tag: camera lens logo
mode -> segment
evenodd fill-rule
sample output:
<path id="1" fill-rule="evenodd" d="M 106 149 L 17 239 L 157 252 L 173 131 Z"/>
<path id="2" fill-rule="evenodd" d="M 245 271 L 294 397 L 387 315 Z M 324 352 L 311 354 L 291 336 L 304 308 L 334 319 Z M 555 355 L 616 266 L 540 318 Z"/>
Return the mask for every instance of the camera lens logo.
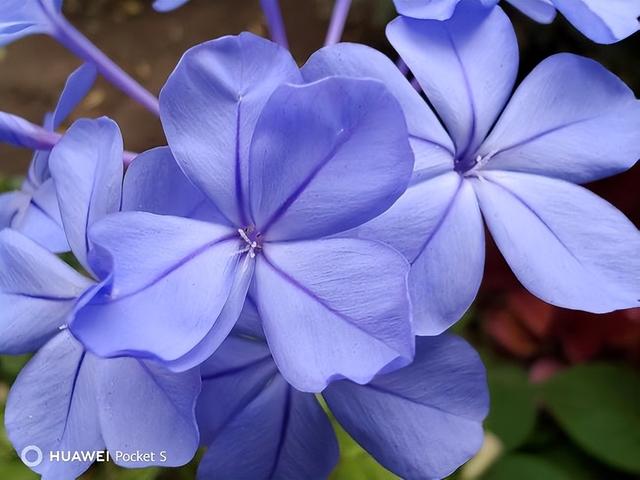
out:
<path id="1" fill-rule="evenodd" d="M 21 452 L 20 457 L 23 463 L 28 467 L 35 467 L 41 464 L 43 460 L 43 455 L 42 450 L 38 447 L 34 445 L 29 445 L 24 448 Z"/>

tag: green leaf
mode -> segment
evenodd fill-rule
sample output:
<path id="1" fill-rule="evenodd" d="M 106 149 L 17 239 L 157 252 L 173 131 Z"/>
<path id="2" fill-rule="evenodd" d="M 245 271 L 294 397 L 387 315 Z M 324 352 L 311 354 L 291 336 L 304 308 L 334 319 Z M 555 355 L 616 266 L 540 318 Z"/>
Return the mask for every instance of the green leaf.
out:
<path id="1" fill-rule="evenodd" d="M 0 478 L 9 480 L 36 480 L 40 477 L 18 461 L 13 462 L 9 462 L 0 464 Z"/>
<path id="2" fill-rule="evenodd" d="M 482 480 L 572 480 L 572 478 L 553 464 L 543 459 L 533 455 L 521 454 L 508 454 L 497 462 L 482 476 Z"/>
<path id="3" fill-rule="evenodd" d="M 400 479 L 379 464 L 342 429 L 337 422 L 334 422 L 334 428 L 339 441 L 341 457 L 338 464 L 330 476 L 330 480 L 396 480 Z"/>
<path id="4" fill-rule="evenodd" d="M 629 368 L 608 364 L 591 364 L 578 366 L 558 374 L 541 386 L 540 391 L 542 399 L 559 425 L 576 443 L 588 453 L 611 466 L 630 472 L 640 473 L 640 377 Z"/>
<path id="5" fill-rule="evenodd" d="M 522 445 L 531 434 L 535 426 L 537 412 L 535 402 L 534 391 L 530 384 L 524 371 L 516 366 L 506 365 L 489 366 L 488 375 L 489 387 L 491 400 L 490 413 L 485 423 L 486 428 L 498 436 L 502 442 L 505 450 L 512 450 Z"/>

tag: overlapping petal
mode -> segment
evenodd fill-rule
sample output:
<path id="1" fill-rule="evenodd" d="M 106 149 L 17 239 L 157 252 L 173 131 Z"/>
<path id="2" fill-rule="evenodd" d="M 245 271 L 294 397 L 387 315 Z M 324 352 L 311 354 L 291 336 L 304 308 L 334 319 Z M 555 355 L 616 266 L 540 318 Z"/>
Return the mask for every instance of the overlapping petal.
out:
<path id="1" fill-rule="evenodd" d="M 76 335 L 94 352 L 102 356 L 116 356 L 128 354 L 158 358 L 167 363 L 176 362 L 180 371 L 194 366 L 182 360 L 210 334 L 215 334 L 221 342 L 233 325 L 230 320 L 217 322 L 218 317 L 227 314 L 228 301 L 244 302 L 243 296 L 233 290 L 236 278 L 247 273 L 242 268 L 244 255 L 239 253 L 244 244 L 235 231 L 227 227 L 188 219 L 137 212 L 127 212 L 109 216 L 94 226 L 90 236 L 97 246 L 92 262 L 96 271 L 107 271 L 113 274 L 113 283 L 105 286 L 100 294 L 79 310 L 71 327 Z M 200 351 L 196 365 L 209 356 L 217 345 L 212 345 L 208 355 Z"/>
<path id="2" fill-rule="evenodd" d="M 489 404 L 485 370 L 476 352 L 463 340 L 450 336 L 418 338 L 415 359 L 411 365 L 395 372 L 380 376 L 367 385 L 358 385 L 344 380 L 331 384 L 323 394 L 332 412 L 346 431 L 384 466 L 403 478 L 430 479 L 446 477 L 475 454 L 481 446 L 483 438 L 482 422 L 488 412 Z"/>
<path id="3" fill-rule="evenodd" d="M 538 22 L 547 24 L 552 22 L 556 16 L 557 12 L 553 4 L 553 0 L 507 0 L 507 2 L 511 4 L 522 12 Z"/>
<path id="4" fill-rule="evenodd" d="M 618 78 L 595 61 L 570 54 L 559 54 L 544 60 L 520 85 L 489 137 L 480 149 L 480 155 L 491 157 L 482 168 L 526 172 L 558 178 L 577 183 L 585 183 L 619 173 L 633 166 L 640 156 L 640 103 L 630 89 Z"/>
<path id="5" fill-rule="evenodd" d="M 10 229 L 5 229 L 0 234 L 0 351 L 4 354 L 21 354 L 35 351 L 58 332 L 58 328 L 66 324 L 68 315 L 73 311 L 76 300 L 84 290 L 90 287 L 91 282 L 75 271 L 54 255 L 26 237 Z"/>
<path id="6" fill-rule="evenodd" d="M 474 300 L 482 280 L 484 263 L 484 229 L 481 214 L 472 187 L 457 173 L 451 172 L 428 180 L 414 183 L 400 199 L 385 213 L 346 235 L 382 241 L 399 250 L 409 261 L 411 265 L 409 284 L 414 313 L 415 333 L 419 335 L 438 335 L 459 320 Z"/>
<path id="7" fill-rule="evenodd" d="M 254 287 L 254 296 L 270 348 L 280 370 L 289 383 L 301 391 L 319 392 L 334 378 L 348 378 L 360 383 L 366 382 L 390 364 L 409 363 L 413 354 L 413 338 L 410 309 L 406 283 L 409 265 L 400 254 L 380 243 L 354 239 L 330 239 L 310 242 L 291 242 L 267 245 L 257 258 Z"/>
<path id="8" fill-rule="evenodd" d="M 640 232 L 622 213 L 600 198 L 581 187 L 559 180 L 525 173 L 486 171 L 474 183 L 484 217 L 499 248 L 521 283 L 536 296 L 557 306 L 600 313 L 638 306 L 640 289 Z"/>
<path id="9" fill-rule="evenodd" d="M 39 33 L 53 33 L 54 27 L 49 17 L 50 14 L 54 14 L 60 11 L 62 4 L 62 0 L 4 0 L 0 6 L 0 46 L 3 46 L 28 35 Z"/>
<path id="10" fill-rule="evenodd" d="M 409 144 L 405 121 L 399 104 L 382 83 L 373 79 L 326 78 L 304 86 L 282 86 L 276 90 L 262 112 L 252 141 L 250 157 L 250 192 L 252 213 L 258 229 L 267 240 L 287 240 L 316 238 L 340 232 L 361 224 L 386 210 L 406 189 L 411 175 L 414 159 Z"/>
<path id="11" fill-rule="evenodd" d="M 10 392 L 7 402 L 6 419 L 7 433 L 17 451 L 22 452 L 25 447 L 35 446 L 43 453 L 42 463 L 31 467 L 46 479 L 76 478 L 96 460 L 96 452 L 106 449 L 110 451 L 115 462 L 130 469 L 154 465 L 179 466 L 191 460 L 197 448 L 199 439 L 195 416 L 195 403 L 200 389 L 201 381 L 197 370 L 180 374 L 174 374 L 161 369 L 156 365 L 132 358 L 100 359 L 87 352 L 66 330 L 50 340 L 23 369 Z M 61 455 L 80 455 L 82 460 L 68 461 Z M 117 452 L 130 455 L 133 459 L 119 458 Z M 146 454 L 145 458 L 135 458 L 136 451 Z M 50 452 L 58 455 L 60 459 L 50 458 Z"/>
<path id="12" fill-rule="evenodd" d="M 116 464 L 129 468 L 138 468 L 150 465 L 173 467 L 184 465 L 192 459 L 199 445 L 199 436 L 195 414 L 196 401 L 200 392 L 201 384 L 200 375 L 197 369 L 178 374 L 165 370 L 154 363 L 132 358 L 95 359 L 96 365 L 95 392 L 102 437 L 109 452 L 121 452 L 131 454 L 138 452 L 155 455 L 146 459 L 112 457 Z"/>
<path id="13" fill-rule="evenodd" d="M 55 109 L 52 113 L 48 115 L 45 124 L 45 128 L 53 131 L 59 128 L 87 95 L 95 83 L 97 76 L 97 70 L 94 64 L 86 63 L 77 69 L 68 77 Z"/>
<path id="14" fill-rule="evenodd" d="M 158 147 L 138 155 L 128 168 L 124 177 L 122 207 L 122 211 L 143 211 L 163 215 L 172 215 L 224 224 L 226 220 L 209 199 L 185 177 L 176 162 L 168 147 Z"/>
<path id="15" fill-rule="evenodd" d="M 555 6 L 575 27 L 592 40 L 599 43 L 608 44 L 614 43 L 631 35 L 640 29 L 640 0 L 608 0 L 604 2 L 600 0 L 552 0 Z"/>
<path id="16" fill-rule="evenodd" d="M 249 33 L 243 33 L 237 36 L 224 37 L 195 47 L 187 51 L 163 88 L 160 98 L 162 121 L 169 145 L 177 161 L 189 179 L 208 196 L 229 221 L 239 226 L 250 225 L 246 203 L 249 145 L 257 119 L 264 105 L 274 90 L 284 82 L 300 82 L 298 67 L 289 52 L 276 44 Z"/>
<path id="17" fill-rule="evenodd" d="M 42 462 L 32 468 L 45 479 L 76 478 L 91 465 L 92 460 L 69 462 L 50 460 L 49 452 L 78 452 L 103 450 L 105 445 L 101 435 L 94 388 L 94 381 L 96 373 L 96 359 L 90 357 L 69 332 L 62 332 L 47 343 L 23 369 L 16 380 L 8 396 L 5 414 L 5 424 L 8 436 L 17 452 L 22 452 L 25 447 L 35 446 L 43 452 Z"/>
<path id="18" fill-rule="evenodd" d="M 40 185 L 30 196 L 23 212 L 14 218 L 11 226 L 49 250 L 56 253 L 69 251 L 69 245 L 62 224 L 62 220 L 57 198 L 57 194 L 53 180 L 49 178 Z"/>
<path id="19" fill-rule="evenodd" d="M 397 10 L 400 15 L 421 19 L 444 20 L 450 19 L 461 0 L 394 0 L 395 5 Z M 489 7 L 497 4 L 498 0 L 479 0 L 482 5 Z"/>
<path id="20" fill-rule="evenodd" d="M 121 203 L 123 167 L 123 142 L 118 126 L 111 119 L 102 118 L 95 120 L 80 120 L 74 123 L 64 136 L 51 151 L 49 166 L 56 190 L 64 229 L 72 251 L 86 270 L 93 271 L 86 258 L 91 247 L 87 234 L 89 227 L 96 221 L 108 214 L 118 211 Z"/>
<path id="21" fill-rule="evenodd" d="M 508 99 L 516 77 L 518 66 L 518 45 L 511 22 L 500 8 L 487 9 L 475 1 L 467 1 L 460 4 L 452 18 L 446 21 L 418 20 L 400 16 L 387 26 L 387 37 L 416 77 L 431 102 L 444 122 L 455 143 L 457 159 L 464 160 L 479 146 Z"/>
<path id="22" fill-rule="evenodd" d="M 453 144 L 449 136 L 427 104 L 394 64 L 383 54 L 367 46 L 358 44 L 340 43 L 322 49 L 313 54 L 301 70 L 305 80 L 309 82 L 336 75 L 360 78 L 371 78 L 380 80 L 399 102 L 404 112 L 410 137 L 410 141 L 415 157 L 414 170 L 420 171 L 422 177 L 437 175 L 453 168 Z"/>
<path id="23" fill-rule="evenodd" d="M 199 402 L 199 424 L 208 435 L 206 441 L 208 448 L 199 467 L 198 478 L 232 478 L 240 480 L 266 480 L 279 478 L 325 479 L 338 461 L 338 448 L 331 424 L 313 395 L 296 391 L 278 373 L 265 344 L 231 336 L 213 358 L 203 365 L 203 393 Z"/>

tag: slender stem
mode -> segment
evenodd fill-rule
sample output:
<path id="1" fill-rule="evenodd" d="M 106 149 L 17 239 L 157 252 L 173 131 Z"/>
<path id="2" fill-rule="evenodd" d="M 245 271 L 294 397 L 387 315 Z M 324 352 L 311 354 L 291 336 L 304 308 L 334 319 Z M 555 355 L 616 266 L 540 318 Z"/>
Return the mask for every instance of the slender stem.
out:
<path id="1" fill-rule="evenodd" d="M 325 46 L 332 45 L 339 42 L 341 39 L 349 12 L 351 5 L 351 0 L 335 0 L 334 6 L 327 35 L 325 41 Z"/>
<path id="2" fill-rule="evenodd" d="M 52 132 L 43 128 L 15 115 L 9 114 L 4 112 L 0 112 L 0 141 L 14 146 L 26 148 L 34 150 L 49 151 L 59 142 L 63 135 L 56 132 Z M 139 153 L 123 151 L 123 162 L 127 167 Z"/>
<path id="3" fill-rule="evenodd" d="M 108 81 L 154 114 L 159 116 L 159 104 L 158 99 L 118 66 L 88 39 L 60 15 L 55 14 L 48 15 L 54 25 L 53 36 L 62 44 L 73 53 L 84 60 L 95 65 L 100 74 Z"/>
<path id="4" fill-rule="evenodd" d="M 261 6 L 266 18 L 271 38 L 275 42 L 288 49 L 288 44 L 286 32 L 278 0 L 260 0 Z"/>

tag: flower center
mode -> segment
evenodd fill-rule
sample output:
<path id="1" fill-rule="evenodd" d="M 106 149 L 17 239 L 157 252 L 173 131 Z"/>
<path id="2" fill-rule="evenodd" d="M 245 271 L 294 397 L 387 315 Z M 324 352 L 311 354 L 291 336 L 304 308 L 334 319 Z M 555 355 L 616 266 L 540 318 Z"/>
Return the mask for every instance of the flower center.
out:
<path id="1" fill-rule="evenodd" d="M 463 175 L 470 175 L 473 171 L 481 169 L 495 154 L 497 152 L 491 152 L 484 155 L 479 154 L 474 157 L 469 157 L 457 159 L 455 160 L 454 169 L 459 173 Z"/>
<path id="2" fill-rule="evenodd" d="M 249 227 L 243 228 L 238 229 L 238 233 L 241 238 L 245 243 L 246 245 L 241 249 L 239 253 L 248 253 L 251 258 L 255 258 L 258 251 L 262 249 L 261 241 L 261 234 L 255 231 L 254 227 L 250 226 Z"/>

